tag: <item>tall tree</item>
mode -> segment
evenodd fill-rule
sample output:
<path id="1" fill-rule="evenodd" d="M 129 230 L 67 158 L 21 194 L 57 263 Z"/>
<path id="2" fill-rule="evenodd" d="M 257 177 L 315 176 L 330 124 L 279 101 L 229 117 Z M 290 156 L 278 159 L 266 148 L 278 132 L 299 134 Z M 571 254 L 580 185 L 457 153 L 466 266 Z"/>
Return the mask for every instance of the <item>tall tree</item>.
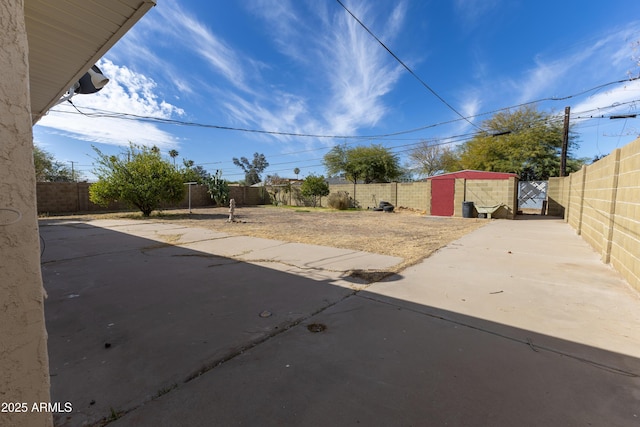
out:
<path id="1" fill-rule="evenodd" d="M 206 184 L 211 177 L 210 173 L 205 170 L 201 165 L 194 166 L 195 162 L 192 160 L 183 159 L 184 168 L 180 170 L 183 176 L 184 182 L 195 182 L 199 184 Z"/>
<path id="2" fill-rule="evenodd" d="M 179 154 L 179 153 L 177 150 L 173 149 L 171 150 L 170 150 L 168 154 L 172 158 L 174 167 L 175 167 L 175 163 L 177 161 L 175 160 Z"/>
<path id="3" fill-rule="evenodd" d="M 460 147 L 460 163 L 463 169 L 471 169 L 502 172 L 510 172 L 519 174 L 522 180 L 545 180 L 552 176 L 559 176 L 560 164 L 560 155 L 563 138 L 563 121 L 550 114 L 538 111 L 534 106 L 525 106 L 513 111 L 509 110 L 500 112 L 482 124 L 484 131 Z M 577 147 L 576 135 L 570 132 L 567 168 L 568 172 L 574 172 L 584 163 L 582 159 L 576 159 L 571 156 L 571 151 Z"/>
<path id="4" fill-rule="evenodd" d="M 329 195 L 330 191 L 329 186 L 323 176 L 308 175 L 304 180 L 301 185 L 301 195 L 306 198 L 311 198 L 314 208 L 319 203 L 321 207 L 321 198 Z"/>
<path id="5" fill-rule="evenodd" d="M 236 158 L 232 159 L 234 164 L 242 169 L 245 174 L 245 181 L 246 185 L 251 185 L 261 182 L 261 177 L 260 175 L 269 165 L 264 155 L 256 152 L 252 160 L 250 162 L 246 157 Z"/>
<path id="6" fill-rule="evenodd" d="M 449 171 L 449 168 L 453 167 L 452 161 L 455 157 L 454 151 L 449 147 L 434 141 L 421 141 L 416 147 L 409 152 L 409 157 L 418 168 L 420 174 L 429 177 L 444 172 Z"/>
<path id="7" fill-rule="evenodd" d="M 105 206 L 114 201 L 122 201 L 139 209 L 146 218 L 164 202 L 178 203 L 183 199 L 185 192 L 182 173 L 161 157 L 159 150 L 137 145 L 131 143 L 126 152 L 118 156 L 104 154 L 95 147 L 97 167 L 94 171 L 99 180 L 89 188 L 90 200 L 99 205 Z"/>
<path id="8" fill-rule="evenodd" d="M 78 173 L 70 169 L 61 162 L 57 161 L 52 154 L 34 145 L 34 163 L 36 174 L 36 180 L 39 182 L 68 182 L 77 181 L 78 177 Z"/>
<path id="9" fill-rule="evenodd" d="M 380 145 L 362 146 L 348 148 L 346 144 L 333 147 L 324 157 L 324 164 L 327 170 L 330 175 L 344 174 L 345 178 L 354 183 L 361 181 L 365 183 L 382 182 L 389 182 L 399 177 L 402 173 L 397 156 L 393 154 L 386 148 Z"/>

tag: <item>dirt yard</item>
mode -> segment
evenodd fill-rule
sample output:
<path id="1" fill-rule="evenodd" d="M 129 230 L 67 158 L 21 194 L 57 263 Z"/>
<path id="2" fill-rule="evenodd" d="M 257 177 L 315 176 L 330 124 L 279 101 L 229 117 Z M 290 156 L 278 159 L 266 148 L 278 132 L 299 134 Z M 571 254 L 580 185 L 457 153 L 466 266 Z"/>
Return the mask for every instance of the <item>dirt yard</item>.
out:
<path id="1" fill-rule="evenodd" d="M 422 212 L 400 208 L 393 213 L 366 211 L 340 211 L 324 209 L 259 206 L 256 207 L 236 207 L 236 222 L 228 223 L 229 208 L 194 208 L 191 214 L 182 210 L 167 210 L 158 214 L 154 213 L 149 219 L 161 222 L 177 222 L 196 227 L 206 228 L 231 234 L 251 236 L 286 241 L 312 244 L 364 251 L 403 258 L 404 262 L 396 266 L 392 272 L 397 272 L 424 259 L 440 248 L 487 223 L 487 220 L 476 219 L 448 218 L 425 216 Z M 117 213 L 104 215 L 74 216 L 73 218 L 144 218 L 138 213 Z M 377 277 L 368 277 L 372 281 L 376 281 Z M 376 272 L 368 272 L 369 276 Z"/>

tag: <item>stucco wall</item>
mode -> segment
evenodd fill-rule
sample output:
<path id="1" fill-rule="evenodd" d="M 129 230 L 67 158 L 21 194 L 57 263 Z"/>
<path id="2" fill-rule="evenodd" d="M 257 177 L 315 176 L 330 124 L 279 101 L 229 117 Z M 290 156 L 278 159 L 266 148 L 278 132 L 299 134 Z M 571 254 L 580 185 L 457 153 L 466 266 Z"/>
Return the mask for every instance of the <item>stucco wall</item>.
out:
<path id="1" fill-rule="evenodd" d="M 553 179 L 549 181 L 550 209 L 552 198 L 558 212 L 564 209 L 564 219 L 601 255 L 603 262 L 610 262 L 627 280 L 631 285 L 640 291 L 640 138 L 622 148 L 616 150 L 608 156 L 566 177 Z"/>
<path id="2" fill-rule="evenodd" d="M 3 0 L 0 4 L 0 26 L 2 33 L 0 40 L 0 153 L 0 378 L 0 402 L 26 402 L 30 410 L 32 403 L 48 402 L 50 398 L 47 346 L 44 318 L 44 294 L 41 273 L 35 190 L 35 172 L 33 164 L 33 144 L 29 89 L 28 47 L 24 19 L 24 4 L 22 0 Z M 29 411 L 25 413 L 0 413 L 0 425 L 15 426 L 43 426 L 52 425 L 51 413 Z"/>

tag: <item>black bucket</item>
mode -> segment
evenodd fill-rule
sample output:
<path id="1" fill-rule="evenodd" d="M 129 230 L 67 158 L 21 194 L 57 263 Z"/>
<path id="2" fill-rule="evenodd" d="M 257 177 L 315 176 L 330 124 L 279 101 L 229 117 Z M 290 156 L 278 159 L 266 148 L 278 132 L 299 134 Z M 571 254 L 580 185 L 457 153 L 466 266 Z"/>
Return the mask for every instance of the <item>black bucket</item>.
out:
<path id="1" fill-rule="evenodd" d="M 464 201 L 462 207 L 462 214 L 463 218 L 473 218 L 474 216 L 474 202 L 472 201 Z"/>

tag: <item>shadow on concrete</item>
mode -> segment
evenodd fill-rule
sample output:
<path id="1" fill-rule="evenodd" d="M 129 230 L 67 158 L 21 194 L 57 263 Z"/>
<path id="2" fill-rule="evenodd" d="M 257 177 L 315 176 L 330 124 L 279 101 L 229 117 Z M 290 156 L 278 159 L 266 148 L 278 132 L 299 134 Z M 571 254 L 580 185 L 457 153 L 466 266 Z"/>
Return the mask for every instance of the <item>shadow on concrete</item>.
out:
<path id="1" fill-rule="evenodd" d="M 553 216 L 537 214 L 518 214 L 515 219 L 518 220 L 558 220 L 564 219 L 561 217 Z"/>
<path id="2" fill-rule="evenodd" d="M 45 305 L 53 402 L 72 402 L 74 412 L 55 414 L 56 426 L 75 426 L 111 422 L 115 425 L 157 426 L 162 425 L 490 425 L 494 426 L 575 425 L 630 425 L 638 421 L 640 360 L 628 356 L 412 302 L 351 289 L 339 272 L 307 271 L 276 263 L 246 263 L 82 223 L 48 221 L 40 230 L 46 245 L 41 266 L 48 298 Z M 311 323 L 322 325 L 315 334 L 307 326 Z"/>
<path id="3" fill-rule="evenodd" d="M 168 221 L 175 220 L 183 220 L 187 219 L 192 220 L 224 220 L 228 219 L 229 215 L 228 213 L 224 213 L 221 209 L 220 213 L 203 212 L 193 211 L 190 214 L 188 211 L 180 212 L 180 213 L 173 211 L 169 213 L 163 213 L 153 217 L 159 219 Z"/>

